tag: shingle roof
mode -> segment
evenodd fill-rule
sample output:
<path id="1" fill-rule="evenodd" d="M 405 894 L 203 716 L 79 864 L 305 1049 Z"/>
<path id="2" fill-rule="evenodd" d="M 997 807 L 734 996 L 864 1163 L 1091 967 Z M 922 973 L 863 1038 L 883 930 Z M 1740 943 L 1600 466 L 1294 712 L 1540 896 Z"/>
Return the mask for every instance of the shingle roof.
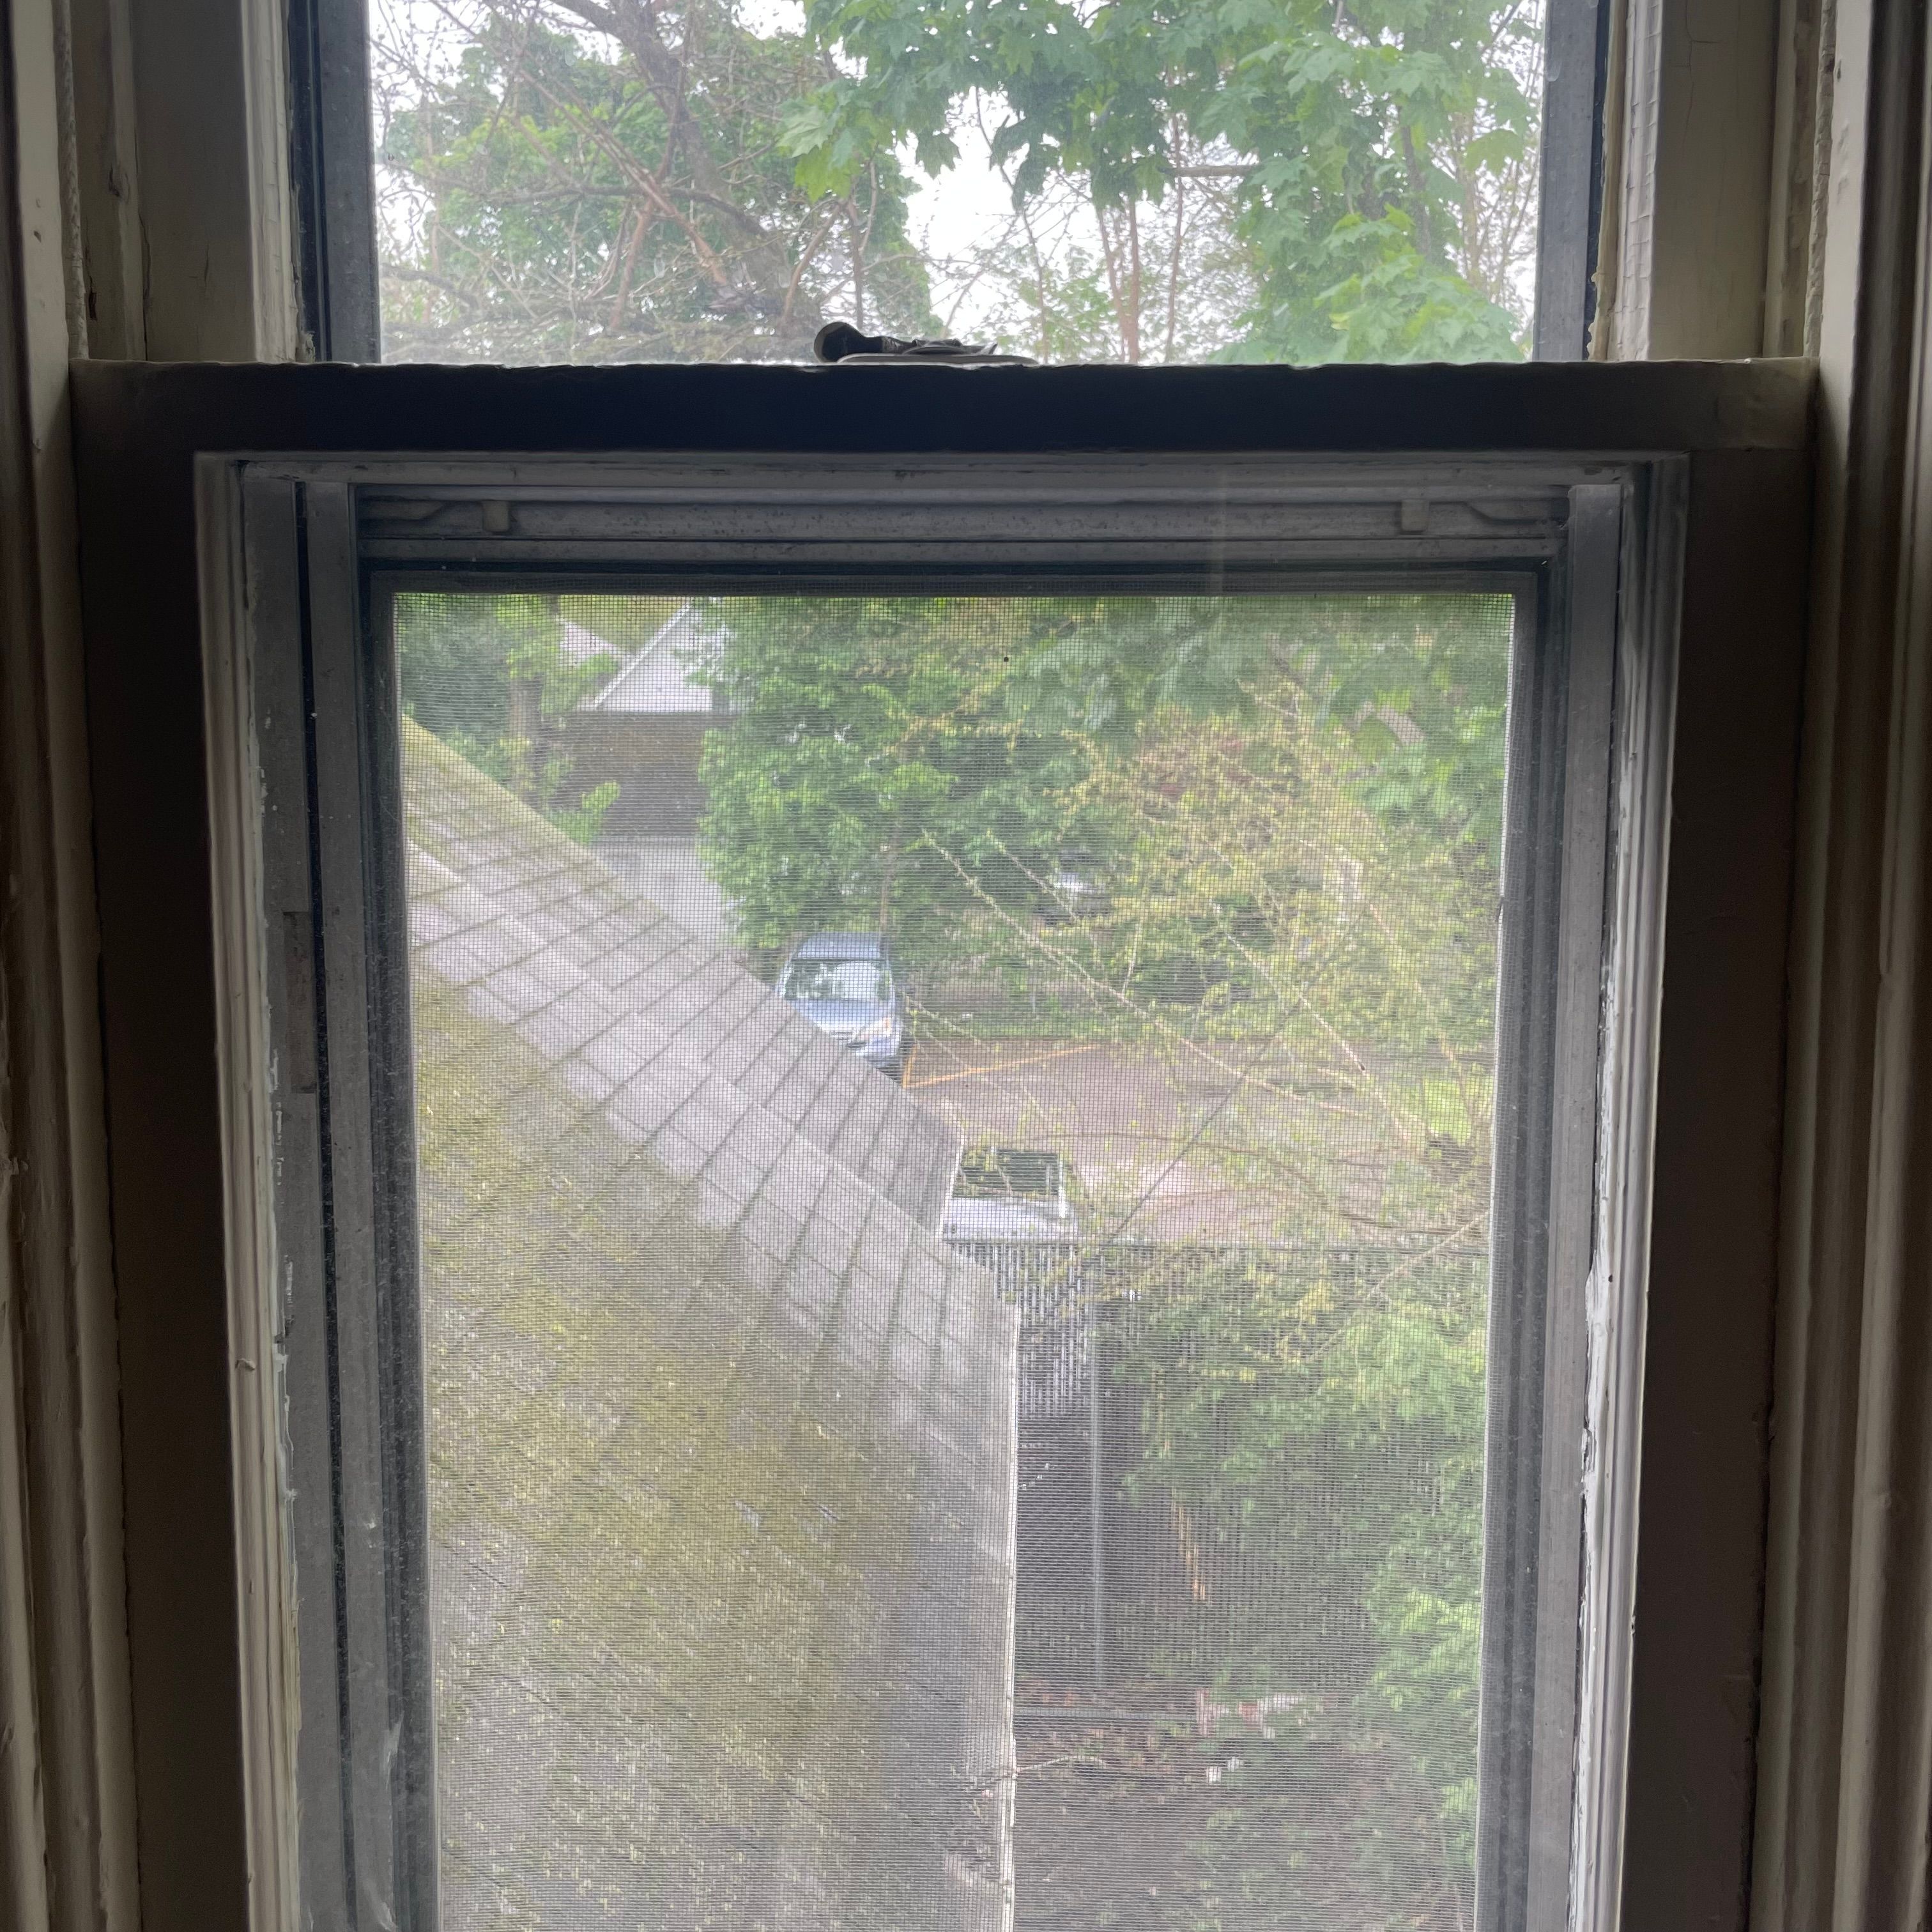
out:
<path id="1" fill-rule="evenodd" d="M 519 920 L 532 943 L 527 969 L 540 977 L 550 960 L 572 965 L 618 997 L 624 1006 L 836 1157 L 928 1229 L 939 1227 L 961 1150 L 957 1130 L 836 1045 L 711 943 L 692 935 L 446 746 L 405 722 L 406 805 L 412 844 Z"/>
<path id="2" fill-rule="evenodd" d="M 991 1283 L 859 1168 L 903 1180 L 923 1109 L 872 1074 L 835 1079 L 788 1013 L 761 1025 L 732 976 L 506 794 L 413 730 L 405 743 L 438 1670 L 439 1798 L 446 1927 L 488 1924 L 933 1928 L 992 1932 L 1009 1922 L 1014 1324 Z M 788 1078 L 766 1080 L 746 1055 L 752 1039 L 791 1055 Z M 869 1119 L 856 1133 L 828 1112 L 828 1096 Z M 678 998 L 679 961 L 706 990 Z"/>

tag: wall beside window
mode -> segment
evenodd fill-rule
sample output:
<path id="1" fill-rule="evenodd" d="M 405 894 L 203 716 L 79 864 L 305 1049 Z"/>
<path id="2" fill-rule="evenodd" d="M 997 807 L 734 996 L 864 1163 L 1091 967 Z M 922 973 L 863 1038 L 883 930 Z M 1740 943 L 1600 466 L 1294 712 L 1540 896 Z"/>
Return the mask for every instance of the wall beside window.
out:
<path id="1" fill-rule="evenodd" d="M 106 1184 L 91 813 L 68 389 L 70 303 L 58 149 L 62 41 L 47 10 L 28 7 L 0 13 L 0 1923 L 30 1929 L 85 1925 L 132 1932 L 137 1912 L 130 1694 L 125 1640 L 117 1347 Z"/>

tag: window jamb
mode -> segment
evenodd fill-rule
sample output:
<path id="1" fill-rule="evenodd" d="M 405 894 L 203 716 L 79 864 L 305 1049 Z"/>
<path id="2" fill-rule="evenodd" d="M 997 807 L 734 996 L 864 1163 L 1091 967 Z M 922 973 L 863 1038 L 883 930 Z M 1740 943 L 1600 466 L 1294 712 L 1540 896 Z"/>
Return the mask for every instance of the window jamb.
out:
<path id="1" fill-rule="evenodd" d="M 380 362 L 380 313 L 367 0 L 288 0 L 287 34 L 290 167 L 301 325 L 309 355 L 316 361 Z"/>
<path id="2" fill-rule="evenodd" d="M 1533 352 L 1536 360 L 1577 360 L 1586 356 L 1598 302 L 1594 273 L 1602 215 L 1605 106 L 1612 0 L 1550 0 L 1546 10 Z"/>

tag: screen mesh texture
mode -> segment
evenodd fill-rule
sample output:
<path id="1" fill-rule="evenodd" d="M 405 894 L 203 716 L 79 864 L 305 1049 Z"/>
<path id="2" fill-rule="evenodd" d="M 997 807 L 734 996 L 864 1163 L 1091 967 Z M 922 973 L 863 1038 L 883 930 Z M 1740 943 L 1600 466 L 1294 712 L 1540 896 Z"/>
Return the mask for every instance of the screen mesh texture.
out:
<path id="1" fill-rule="evenodd" d="M 446 1927 L 1273 1928 L 1465 1928 L 1472 1918 L 1496 915 L 1510 604 L 1493 596 L 682 598 L 409 595 L 398 604 L 423 1282 L 441 1894 Z"/>

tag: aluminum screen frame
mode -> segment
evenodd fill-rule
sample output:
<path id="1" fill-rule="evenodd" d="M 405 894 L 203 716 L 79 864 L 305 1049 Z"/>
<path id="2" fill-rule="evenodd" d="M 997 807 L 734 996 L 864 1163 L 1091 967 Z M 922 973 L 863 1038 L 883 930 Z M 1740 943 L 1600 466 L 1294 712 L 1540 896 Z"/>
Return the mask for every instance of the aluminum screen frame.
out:
<path id="1" fill-rule="evenodd" d="M 1506 818 L 1498 1033 L 1477 1900 L 1482 1932 L 1613 1922 L 1628 1652 L 1651 1048 L 1675 649 L 1684 467 L 1678 459 L 613 458 L 202 460 L 210 572 L 232 581 L 231 632 L 211 655 L 212 756 L 238 760 L 262 816 L 242 830 L 260 892 L 256 991 L 275 1084 L 255 1124 L 267 1234 L 254 1286 L 263 1332 L 291 1340 L 281 1381 L 284 1466 L 330 1466 L 332 1486 L 284 1484 L 282 1635 L 293 1640 L 278 1725 L 300 1810 L 300 1889 L 308 1923 L 435 1925 L 433 1745 L 423 1571 L 426 1559 L 396 700 L 386 614 L 397 588 L 570 587 L 781 590 L 969 586 L 992 593 L 1104 584 L 1225 595 L 1250 589 L 1509 588 L 1516 596 Z M 296 1297 L 327 1312 L 310 1358 L 285 1316 Z M 303 1579 L 327 1576 L 333 1615 L 298 1614 Z"/>

